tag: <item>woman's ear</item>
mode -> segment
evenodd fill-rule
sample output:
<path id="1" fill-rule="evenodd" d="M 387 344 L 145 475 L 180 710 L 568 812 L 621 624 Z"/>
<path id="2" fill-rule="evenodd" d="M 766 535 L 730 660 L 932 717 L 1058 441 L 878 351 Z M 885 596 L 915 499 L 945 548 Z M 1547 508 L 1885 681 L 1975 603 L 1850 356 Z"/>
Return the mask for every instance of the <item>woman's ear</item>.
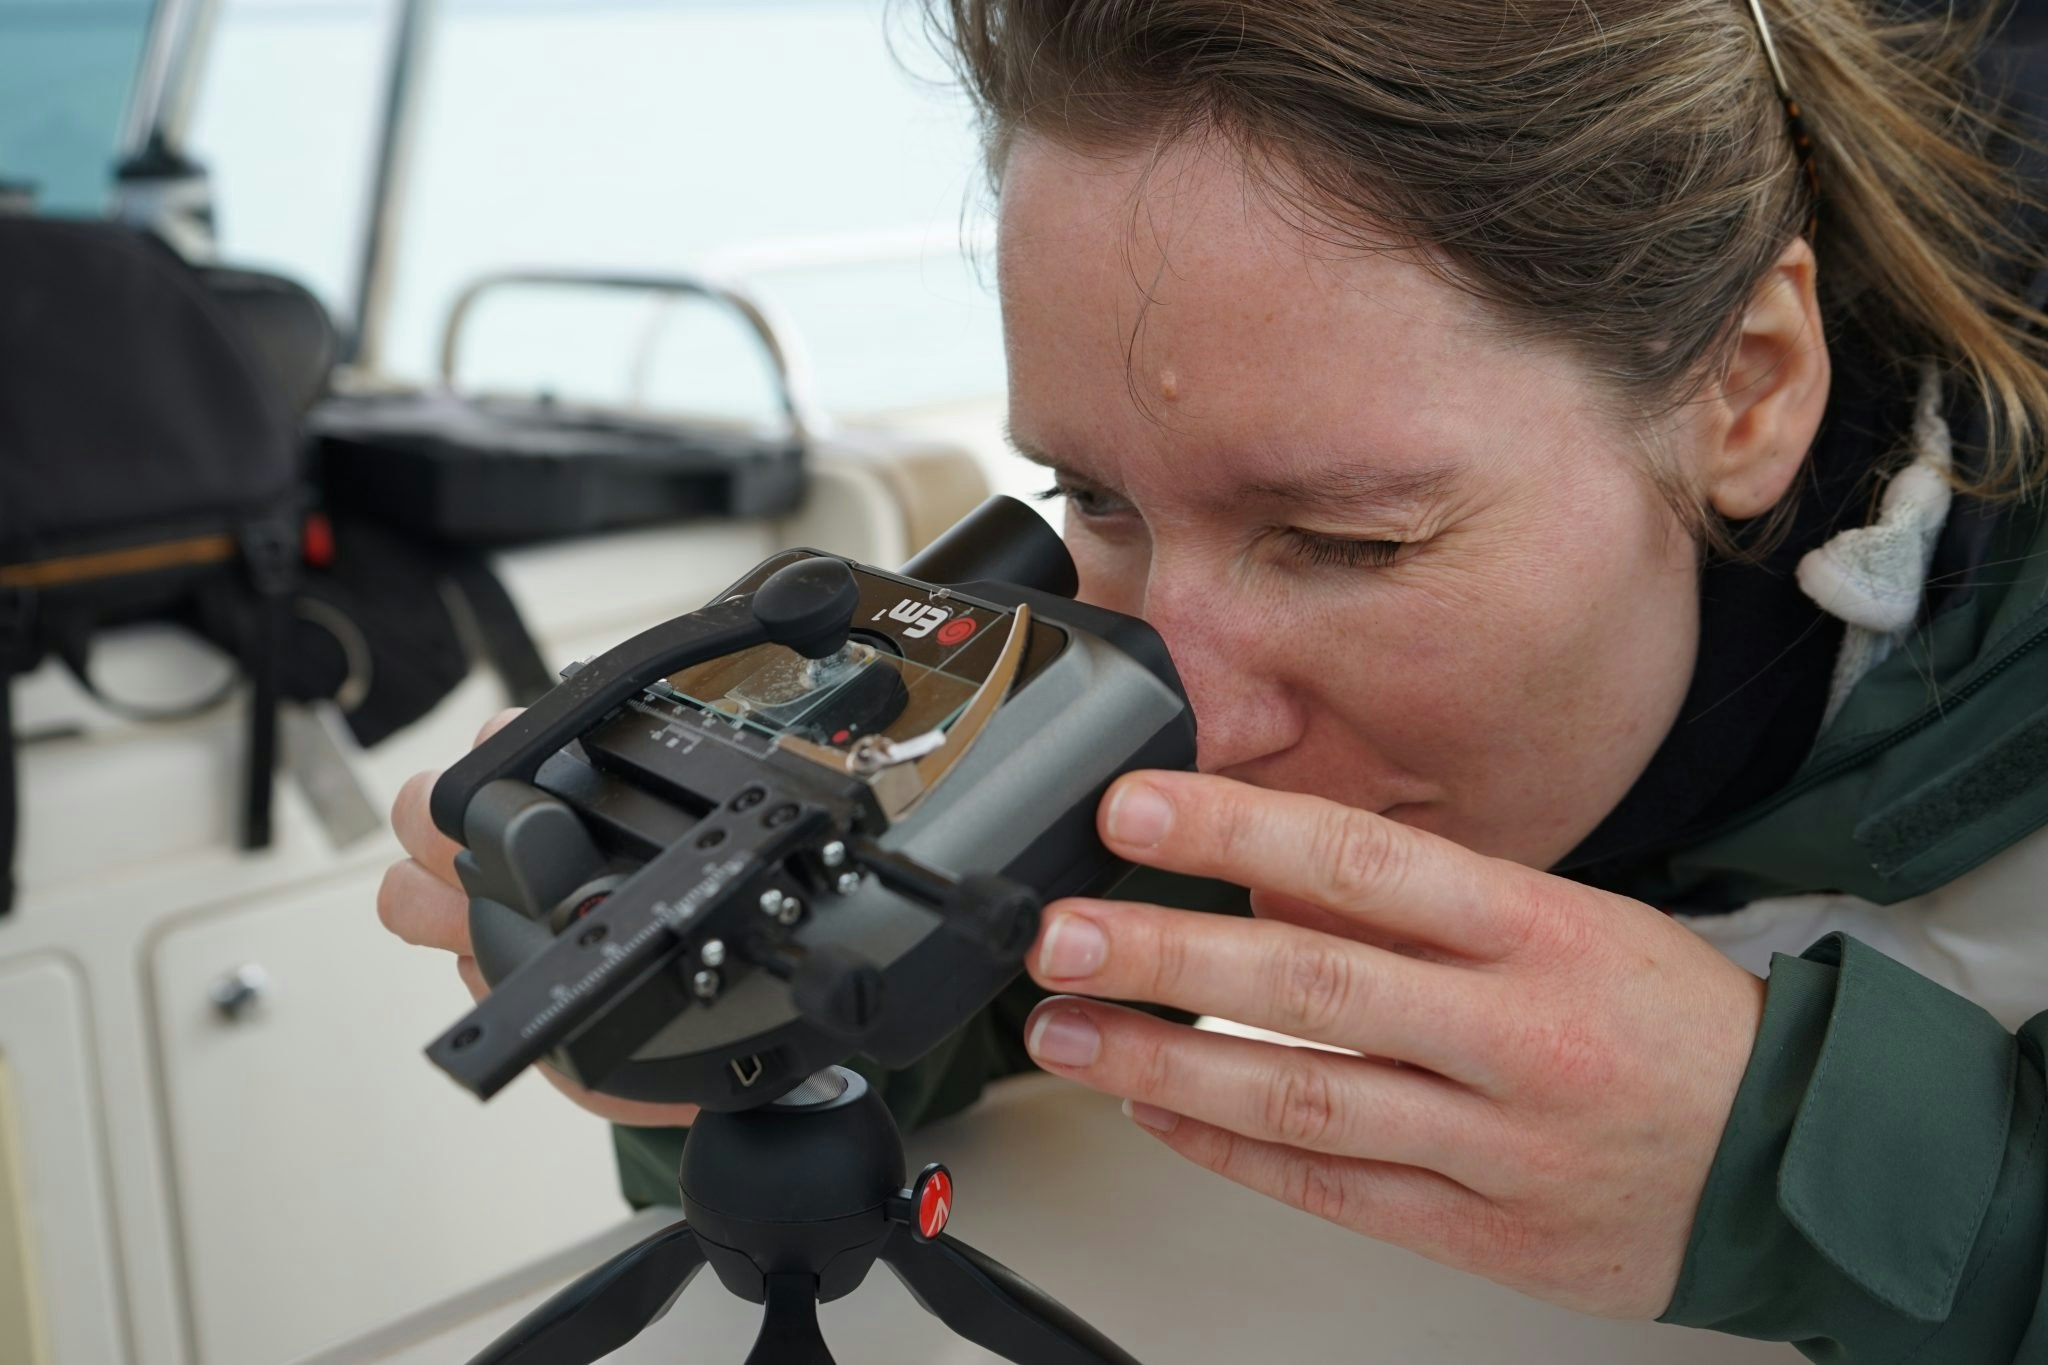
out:
<path id="1" fill-rule="evenodd" d="M 1805 461 L 1826 407 L 1831 373 L 1816 292 L 1816 260 L 1810 244 L 1798 237 L 1789 244 L 1757 287 L 1740 322 L 1740 330 L 1725 373 L 1702 397 L 1707 400 L 1706 448 L 1701 451 L 1700 488 L 1715 511 L 1729 520 L 1746 520 L 1767 512 L 1783 498 Z"/>

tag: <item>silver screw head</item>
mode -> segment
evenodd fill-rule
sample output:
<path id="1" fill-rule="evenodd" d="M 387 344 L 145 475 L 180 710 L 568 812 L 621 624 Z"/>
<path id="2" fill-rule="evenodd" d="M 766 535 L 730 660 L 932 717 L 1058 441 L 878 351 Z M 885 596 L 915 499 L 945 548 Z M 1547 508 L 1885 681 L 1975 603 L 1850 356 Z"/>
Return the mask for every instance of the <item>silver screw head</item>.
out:
<path id="1" fill-rule="evenodd" d="M 222 1018 L 232 1022 L 241 1019 L 250 1008 L 259 1004 L 269 985 L 268 973 L 261 965 L 251 963 L 239 967 L 215 984 L 209 993 L 211 1002 Z"/>
<path id="2" fill-rule="evenodd" d="M 847 849 L 843 842 L 835 840 L 824 845 L 819 852 L 823 866 L 829 869 L 836 869 L 846 861 Z"/>
<path id="3" fill-rule="evenodd" d="M 759 908 L 763 913 L 773 916 L 779 915 L 785 900 L 784 894 L 780 889 L 770 888 L 762 893 L 759 899 Z"/>
<path id="4" fill-rule="evenodd" d="M 715 968 L 721 966 L 726 958 L 726 947 L 722 940 L 714 938 L 705 941 L 700 947 L 699 958 L 706 968 Z"/>
<path id="5" fill-rule="evenodd" d="M 691 981 L 692 991 L 699 999 L 708 1000 L 715 998 L 719 993 L 722 983 L 720 975 L 717 971 L 706 969 L 696 972 Z"/>
<path id="6" fill-rule="evenodd" d="M 858 872 L 848 870 L 840 874 L 835 883 L 835 890 L 842 896 L 852 895 L 861 886 L 863 878 Z"/>
<path id="7" fill-rule="evenodd" d="M 778 922 L 785 926 L 795 925 L 802 917 L 804 910 L 802 902 L 794 897 L 786 897 L 775 914 Z"/>

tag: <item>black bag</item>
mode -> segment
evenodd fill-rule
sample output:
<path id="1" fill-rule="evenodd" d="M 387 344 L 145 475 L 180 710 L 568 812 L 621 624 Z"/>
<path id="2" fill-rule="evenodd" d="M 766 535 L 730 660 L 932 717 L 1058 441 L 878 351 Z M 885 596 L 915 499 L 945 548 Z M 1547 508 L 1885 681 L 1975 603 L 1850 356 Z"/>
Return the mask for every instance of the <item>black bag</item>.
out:
<path id="1" fill-rule="evenodd" d="M 308 561 L 285 654 L 282 692 L 291 701 L 334 700 L 357 743 L 368 749 L 427 714 L 482 661 L 498 672 L 513 705 L 529 705 L 555 683 L 515 604 L 482 555 L 470 548 L 433 543 L 372 514 L 338 510 L 309 522 Z"/>
<path id="2" fill-rule="evenodd" d="M 622 528 L 703 518 L 763 518 L 789 514 L 801 504 L 808 488 L 807 448 L 815 418 L 788 361 L 792 349 L 760 306 L 729 286 L 681 275 L 638 276 L 571 272 L 515 272 L 484 276 L 457 297 L 442 337 L 442 382 L 435 390 L 344 395 L 324 402 L 310 415 L 320 485 L 330 506 L 374 515 L 425 540 L 446 546 L 503 547 Z M 681 420 L 559 402 L 549 395 L 526 398 L 465 394 L 458 381 L 457 364 L 464 328 L 480 297 L 503 287 L 537 286 L 709 302 L 734 314 L 759 340 L 787 424 L 773 433 L 733 424 Z"/>
<path id="3" fill-rule="evenodd" d="M 106 625 L 143 618 L 183 617 L 228 646 L 252 684 L 242 842 L 253 849 L 269 843 L 279 659 L 297 576 L 305 487 L 297 412 L 276 355 L 252 347 L 246 310 L 292 312 L 289 284 L 243 273 L 220 275 L 219 289 L 154 238 L 113 224 L 0 216 L 0 914 L 11 904 L 16 802 L 6 680 L 55 654 L 91 687 L 86 661 L 92 634 Z"/>

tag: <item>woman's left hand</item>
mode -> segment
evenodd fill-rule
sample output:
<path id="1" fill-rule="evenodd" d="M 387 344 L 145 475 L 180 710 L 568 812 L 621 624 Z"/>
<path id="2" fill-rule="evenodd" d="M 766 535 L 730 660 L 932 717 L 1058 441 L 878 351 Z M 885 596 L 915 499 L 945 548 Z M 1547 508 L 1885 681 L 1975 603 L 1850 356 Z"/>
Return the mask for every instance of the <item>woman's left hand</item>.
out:
<path id="1" fill-rule="evenodd" d="M 1354 1056 L 1195 1030 L 1094 1000 L 1056 997 L 1033 1014 L 1026 1039 L 1041 1066 L 1132 1102 L 1132 1115 L 1182 1155 L 1251 1188 L 1358 1231 L 1579 1311 L 1643 1319 L 1661 1314 L 1673 1294 L 1696 1208 L 1761 1019 L 1764 983 L 1658 911 L 1327 801 L 1188 773 L 1151 772 L 1122 779 L 1102 805 L 1103 838 L 1132 862 L 1252 887 L 1255 920 L 1104 901 L 1069 899 L 1050 906 L 1031 962 L 1034 978 L 1054 991 L 1159 1003 L 1349 1050 Z"/>

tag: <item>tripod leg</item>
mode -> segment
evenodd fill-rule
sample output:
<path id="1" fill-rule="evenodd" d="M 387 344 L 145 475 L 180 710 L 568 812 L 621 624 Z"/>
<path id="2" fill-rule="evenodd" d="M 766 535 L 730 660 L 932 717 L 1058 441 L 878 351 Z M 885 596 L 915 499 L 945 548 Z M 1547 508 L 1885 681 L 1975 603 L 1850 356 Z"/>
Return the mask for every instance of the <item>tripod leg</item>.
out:
<path id="1" fill-rule="evenodd" d="M 958 1335 L 1018 1365 L 1138 1365 L 1137 1361 L 1089 1324 L 1006 1267 L 964 1243 L 943 1236 L 928 1242 L 917 1241 L 906 1228 L 897 1228 L 880 1255 L 920 1304 Z"/>
<path id="2" fill-rule="evenodd" d="M 835 1365 L 823 1338 L 817 1320 L 818 1279 L 806 1274 L 770 1274 L 765 1276 L 765 1308 L 761 1331 L 744 1365 Z"/>
<path id="3" fill-rule="evenodd" d="M 704 1254 L 688 1224 L 680 1222 L 658 1232 L 585 1274 L 525 1317 L 472 1360 L 469 1365 L 590 1365 L 628 1342 L 663 1315 L 706 1263 Z"/>

